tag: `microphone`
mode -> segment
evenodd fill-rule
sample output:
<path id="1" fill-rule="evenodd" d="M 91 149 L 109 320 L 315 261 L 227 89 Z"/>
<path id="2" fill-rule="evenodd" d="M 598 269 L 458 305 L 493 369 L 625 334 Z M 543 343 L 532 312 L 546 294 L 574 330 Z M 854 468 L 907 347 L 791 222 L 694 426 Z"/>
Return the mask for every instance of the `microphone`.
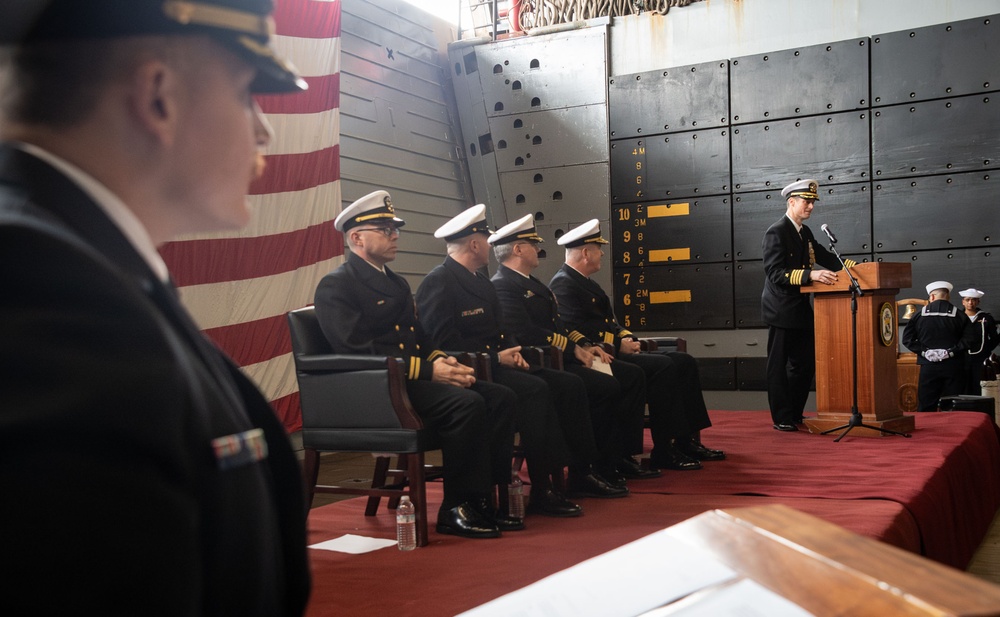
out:
<path id="1" fill-rule="evenodd" d="M 821 229 L 826 235 L 833 244 L 837 244 L 837 239 L 827 224 L 821 225 Z"/>

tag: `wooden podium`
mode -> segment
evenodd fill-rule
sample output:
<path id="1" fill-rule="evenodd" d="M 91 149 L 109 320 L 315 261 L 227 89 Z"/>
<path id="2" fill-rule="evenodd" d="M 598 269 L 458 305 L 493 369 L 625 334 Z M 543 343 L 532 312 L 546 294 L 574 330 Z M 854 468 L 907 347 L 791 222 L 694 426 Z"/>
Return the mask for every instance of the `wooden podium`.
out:
<path id="1" fill-rule="evenodd" d="M 895 298 L 899 290 L 911 285 L 911 267 L 909 263 L 861 263 L 851 269 L 864 294 L 858 298 L 857 329 L 858 408 L 865 424 L 900 432 L 908 432 L 914 429 L 914 417 L 901 413 L 897 399 L 897 366 L 898 328 Z M 802 288 L 802 293 L 814 293 L 816 364 L 816 396 L 817 418 L 806 418 L 805 423 L 811 433 L 818 433 L 849 423 L 853 401 L 851 285 L 849 277 L 841 271 L 835 285 L 815 284 Z M 880 436 L 880 431 L 858 427 L 851 429 L 851 435 Z"/>

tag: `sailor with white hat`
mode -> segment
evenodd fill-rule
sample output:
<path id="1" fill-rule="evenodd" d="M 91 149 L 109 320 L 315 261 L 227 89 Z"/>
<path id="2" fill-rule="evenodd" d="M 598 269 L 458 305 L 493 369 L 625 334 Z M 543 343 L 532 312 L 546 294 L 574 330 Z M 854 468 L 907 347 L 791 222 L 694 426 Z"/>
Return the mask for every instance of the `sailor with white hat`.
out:
<path id="1" fill-rule="evenodd" d="M 937 280 L 925 285 L 929 298 L 928 304 L 915 314 L 904 328 L 902 341 L 905 346 L 918 355 L 917 362 L 921 367 L 918 385 L 918 403 L 920 411 L 935 411 L 942 396 L 963 394 L 965 387 L 964 361 L 971 342 L 972 331 L 969 320 L 961 310 L 950 302 L 951 283 L 943 280 Z"/>

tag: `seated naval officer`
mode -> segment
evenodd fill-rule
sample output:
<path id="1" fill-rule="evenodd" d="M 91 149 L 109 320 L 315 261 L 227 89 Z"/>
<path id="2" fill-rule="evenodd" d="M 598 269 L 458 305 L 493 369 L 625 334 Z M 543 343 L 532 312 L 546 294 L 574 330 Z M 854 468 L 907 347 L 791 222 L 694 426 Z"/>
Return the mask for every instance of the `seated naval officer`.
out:
<path id="1" fill-rule="evenodd" d="M 661 473 L 657 470 L 645 470 L 635 464 L 627 453 L 638 438 L 641 447 L 645 401 L 645 377 L 636 366 L 617 361 L 578 332 L 568 330 L 561 320 L 554 295 L 545 285 L 531 274 L 539 265 L 538 243 L 543 241 L 536 233 L 530 213 L 505 226 L 489 237 L 500 265 L 492 280 L 500 299 L 507 331 L 512 333 L 521 345 L 554 345 L 563 351 L 565 369 L 577 375 L 583 380 L 588 397 L 592 423 L 600 453 L 600 462 L 595 466 L 597 477 L 607 480 L 610 485 L 624 488 L 626 474 L 633 478 L 654 477 Z M 588 495 L 589 479 L 571 469 L 567 483 L 570 495 Z M 591 368 L 595 360 L 611 364 L 613 376 Z"/>
<path id="2" fill-rule="evenodd" d="M 918 311 L 904 327 L 902 342 L 907 348 L 917 354 L 917 362 L 920 367 L 918 386 L 918 405 L 920 411 L 935 411 L 942 396 L 963 394 L 965 382 L 965 352 L 971 347 L 975 337 L 975 331 L 965 313 L 950 302 L 951 283 L 944 281 L 935 281 L 925 286 L 930 301 Z"/>
<path id="3" fill-rule="evenodd" d="M 560 314 L 567 327 L 581 333 L 589 339 L 611 344 L 620 360 L 634 364 L 642 369 L 646 377 L 651 433 L 654 445 L 649 462 L 656 467 L 680 470 L 701 469 L 700 462 L 725 459 L 723 451 L 706 448 L 699 440 L 699 431 L 712 425 L 701 391 L 699 371 L 695 359 L 684 352 L 640 353 L 640 343 L 635 335 L 617 323 L 610 298 L 591 276 L 600 270 L 603 254 L 602 245 L 609 243 L 602 237 L 598 219 L 593 219 L 561 235 L 557 242 L 565 248 L 565 262 L 548 285 L 558 300 Z"/>
<path id="4" fill-rule="evenodd" d="M 982 395 L 981 381 L 985 362 L 990 356 L 1000 341 L 1000 334 L 997 330 L 997 323 L 990 314 L 980 309 L 979 305 L 984 292 L 973 287 L 959 292 L 964 310 L 972 325 L 975 335 L 975 341 L 969 349 L 965 359 L 966 384 L 964 393 L 971 395 Z"/>
<path id="5" fill-rule="evenodd" d="M 399 229 L 405 222 L 396 216 L 388 193 L 380 189 L 355 201 L 335 218 L 334 227 L 343 233 L 350 251 L 344 264 L 322 278 L 315 293 L 315 309 L 318 320 L 335 353 L 402 357 L 408 367 L 407 392 L 415 410 L 427 424 L 437 430 L 441 440 L 444 464 L 444 500 L 439 511 L 436 530 L 441 533 L 473 538 L 498 537 L 501 530 L 521 529 L 524 522 L 496 511 L 492 497 L 492 484 L 504 486 L 509 482 L 513 443 L 513 407 L 516 401 L 514 393 L 504 386 L 476 381 L 473 370 L 439 350 L 418 322 L 412 294 L 408 282 L 385 266 L 396 258 Z"/>
<path id="6" fill-rule="evenodd" d="M 578 516 L 583 510 L 559 493 L 563 486 L 563 469 L 570 460 L 566 441 L 596 452 L 583 383 L 577 376 L 567 372 L 529 366 L 519 352 L 521 348 L 514 339 L 503 332 L 501 307 L 494 286 L 480 270 L 488 265 L 490 248 L 487 239 L 491 231 L 487 227 L 485 205 L 479 204 L 466 210 L 438 229 L 434 236 L 446 240 L 448 257 L 426 276 L 416 294 L 418 312 L 425 330 L 446 349 L 488 353 L 492 361 L 492 377 L 495 382 L 510 387 L 518 396 L 515 424 L 524 447 L 531 487 L 530 511 L 553 516 Z M 565 441 L 559 418 L 564 418 L 563 426 L 570 435 Z"/>

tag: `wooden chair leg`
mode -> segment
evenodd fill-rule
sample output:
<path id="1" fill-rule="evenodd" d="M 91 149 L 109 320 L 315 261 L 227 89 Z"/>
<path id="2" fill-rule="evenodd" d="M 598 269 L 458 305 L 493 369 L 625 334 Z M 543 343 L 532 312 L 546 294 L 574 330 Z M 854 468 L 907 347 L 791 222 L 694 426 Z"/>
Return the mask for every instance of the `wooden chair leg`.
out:
<path id="1" fill-rule="evenodd" d="M 302 472 L 306 505 L 307 510 L 312 507 L 315 492 L 315 488 L 318 478 L 319 456 L 318 452 L 313 448 L 304 448 L 304 456 Z"/>
<path id="2" fill-rule="evenodd" d="M 385 486 L 390 459 L 388 456 L 377 456 L 371 485 L 372 488 L 382 488 Z M 376 495 L 369 496 L 365 512 L 365 516 L 376 516 L 380 501 L 380 497 Z"/>
<path id="3" fill-rule="evenodd" d="M 424 454 L 419 452 L 405 455 L 400 455 L 400 459 L 406 459 L 407 475 L 407 481 L 409 485 L 409 494 L 414 507 L 416 517 L 417 545 L 421 547 L 426 546 L 429 540 L 428 531 L 428 521 L 424 461 Z"/>
<path id="4" fill-rule="evenodd" d="M 410 477 L 408 470 L 411 461 L 409 455 L 399 454 L 397 457 L 397 471 L 400 472 L 397 476 L 397 481 L 404 486 L 398 495 L 394 495 L 388 498 L 388 508 L 393 509 L 397 508 L 405 487 Z"/>

